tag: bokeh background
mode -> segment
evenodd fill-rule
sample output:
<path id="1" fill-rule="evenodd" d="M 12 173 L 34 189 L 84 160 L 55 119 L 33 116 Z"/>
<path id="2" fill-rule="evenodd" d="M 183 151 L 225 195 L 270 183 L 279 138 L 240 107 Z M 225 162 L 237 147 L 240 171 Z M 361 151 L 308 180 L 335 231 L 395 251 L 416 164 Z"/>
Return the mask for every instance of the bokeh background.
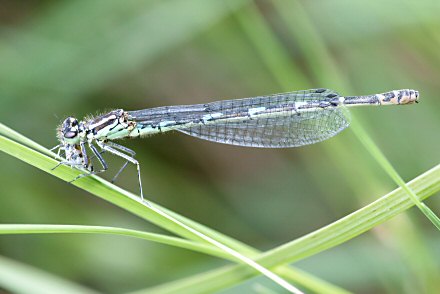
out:
<path id="1" fill-rule="evenodd" d="M 5 124 L 47 147 L 56 146 L 55 128 L 68 115 L 81 117 L 115 108 L 133 110 L 166 105 L 190 104 L 318 87 L 332 88 L 345 95 L 367 94 L 402 88 L 414 88 L 420 90 L 421 104 L 406 107 L 362 108 L 353 112 L 404 179 L 409 180 L 436 165 L 440 158 L 439 76 L 440 72 L 440 2 L 435 0 L 352 1 L 348 0 L 294 1 L 271 0 L 263 1 L 150 0 L 2 1 L 0 7 L 0 120 Z M 144 193 L 153 201 L 262 250 L 267 250 L 322 227 L 373 201 L 397 187 L 348 130 L 326 142 L 302 148 L 275 150 L 243 148 L 207 142 L 175 133 L 138 140 L 127 140 L 122 143 L 135 150 L 141 164 Z M 0 236 L 0 255 L 106 293 L 120 293 L 154 286 L 218 267 L 227 262 L 181 249 L 115 236 L 71 235 Z M 440 254 L 438 232 L 415 208 L 406 213 L 343 245 L 297 263 L 297 267 L 356 293 L 427 293 L 440 287 L 438 279 Z M 117 226 L 162 233 L 160 229 L 79 189 L 4 154 L 0 154 L 0 223 L 83 224 Z M 137 193 L 136 170 L 130 166 L 117 181 L 120 186 Z M 257 278 L 221 293 L 250 293 L 256 282 L 280 291 L 264 278 Z M 106 157 L 113 168 L 104 177 L 111 178 L 123 161 Z M 440 213 L 438 196 L 426 202 L 435 212 Z"/>

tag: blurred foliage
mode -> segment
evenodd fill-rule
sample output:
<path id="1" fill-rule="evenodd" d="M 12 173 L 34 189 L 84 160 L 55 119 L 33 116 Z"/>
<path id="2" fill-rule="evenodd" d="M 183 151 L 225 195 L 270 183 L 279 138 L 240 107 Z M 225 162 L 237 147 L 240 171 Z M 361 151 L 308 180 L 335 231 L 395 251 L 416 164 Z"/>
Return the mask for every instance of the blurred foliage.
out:
<path id="1" fill-rule="evenodd" d="M 439 163 L 440 125 L 438 90 L 440 31 L 440 2 L 434 0 L 351 1 L 347 0 L 295 1 L 272 0 L 262 1 L 148 0 L 2 1 L 0 15 L 0 116 L 3 123 L 48 147 L 56 145 L 55 127 L 67 114 L 81 117 L 114 108 L 135 109 L 177 104 L 189 104 L 315 87 L 332 88 L 345 95 L 367 94 L 402 88 L 414 88 L 420 91 L 422 103 L 410 107 L 364 108 L 353 112 L 406 181 Z M 394 188 L 394 184 L 348 130 L 327 142 L 303 148 L 280 150 L 249 149 L 210 143 L 176 134 L 123 142 L 137 152 L 142 166 L 144 190 L 150 199 L 184 215 L 262 250 L 270 249 L 330 223 L 374 200 Z M 0 254 L 99 291 L 116 293 L 154 286 L 215 268 L 226 262 L 184 250 L 115 236 L 1 236 Z M 298 263 L 302 269 L 356 293 L 403 292 L 429 292 L 440 287 L 437 277 L 439 257 L 437 230 L 415 209 L 354 240 Z M 157 232 L 161 230 L 74 187 L 49 176 L 4 154 L 0 154 L 0 223 L 21 223 L 82 224 L 117 226 Z M 133 191 L 138 188 L 133 167 L 120 175 L 119 184 Z M 275 287 L 261 277 L 223 293 L 241 293 L 251 290 L 256 281 L 270 288 Z M 108 158 L 114 170 L 103 176 L 110 178 L 123 161 Z M 426 203 L 435 211 L 440 211 L 440 201 L 434 197 Z"/>

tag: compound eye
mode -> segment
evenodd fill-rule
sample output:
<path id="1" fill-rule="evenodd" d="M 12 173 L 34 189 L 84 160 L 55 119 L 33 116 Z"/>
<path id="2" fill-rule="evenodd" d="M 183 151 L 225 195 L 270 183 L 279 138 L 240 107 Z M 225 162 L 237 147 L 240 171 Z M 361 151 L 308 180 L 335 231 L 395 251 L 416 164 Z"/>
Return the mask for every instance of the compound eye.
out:
<path id="1" fill-rule="evenodd" d="M 69 128 L 74 127 L 78 125 L 78 120 L 76 118 L 72 117 L 69 117 L 65 119 L 63 123 L 63 128 Z"/>
<path id="2" fill-rule="evenodd" d="M 64 132 L 63 133 L 64 138 L 71 139 L 75 138 L 77 136 L 78 132 L 76 131 L 70 131 L 72 130 Z"/>
<path id="3" fill-rule="evenodd" d="M 79 131 L 78 126 L 78 120 L 75 118 L 73 117 L 69 117 L 65 119 L 62 126 L 61 131 L 62 134 L 65 139 L 73 139 L 76 137 L 77 137 Z"/>

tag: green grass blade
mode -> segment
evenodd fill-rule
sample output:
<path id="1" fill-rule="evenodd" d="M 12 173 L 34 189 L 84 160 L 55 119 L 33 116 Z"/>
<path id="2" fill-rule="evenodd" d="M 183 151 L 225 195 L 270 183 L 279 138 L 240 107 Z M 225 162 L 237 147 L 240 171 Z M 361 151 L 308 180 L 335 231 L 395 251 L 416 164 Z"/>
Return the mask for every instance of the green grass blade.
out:
<path id="1" fill-rule="evenodd" d="M 331 42 L 325 39 L 325 34 L 313 15 L 316 10 L 311 9 L 307 4 L 297 0 L 290 1 L 272 0 L 276 13 L 276 17 L 280 17 L 291 35 L 290 39 L 300 48 L 300 53 L 306 61 L 306 65 L 310 68 L 318 85 L 325 87 L 327 85 L 344 93 L 356 93 L 342 69 L 346 66 L 339 66 L 344 63 L 337 58 Z M 415 283 L 425 288 L 420 291 L 430 292 L 438 287 L 434 281 L 439 274 L 436 262 L 432 258 L 433 252 L 422 237 L 423 234 L 415 224 L 415 220 L 409 215 L 400 216 L 400 222 L 406 223 L 404 227 L 396 227 L 392 222 L 383 229 L 392 229 L 393 236 L 401 245 L 396 248 L 396 254 L 403 256 L 406 261 L 408 271 L 412 272 Z M 381 181 L 371 169 L 366 168 L 369 164 L 371 157 L 358 155 L 345 152 L 345 145 L 343 141 L 337 140 L 332 144 L 326 146 L 333 146 L 332 150 L 323 145 L 323 149 L 331 152 L 330 158 L 341 172 L 345 173 L 345 184 L 354 191 L 359 191 L 358 195 L 364 195 L 369 193 L 365 190 L 368 186 L 381 186 Z M 387 84 L 399 83 L 403 85 L 410 82 L 406 79 L 396 79 L 397 74 L 392 74 L 392 79 L 383 83 L 371 83 L 376 87 L 381 87 Z M 351 177 L 352 171 L 352 163 L 355 159 L 358 166 L 364 167 L 357 170 L 357 177 Z M 321 180 L 319 173 L 311 173 L 316 176 L 316 184 L 321 186 L 324 191 L 326 183 Z M 355 78 L 352 80 L 368 80 L 370 71 L 367 67 L 364 71 L 364 78 Z M 417 21 L 421 26 L 426 25 L 425 20 L 415 13 Z M 384 11 L 379 4 L 367 13 Z M 356 179 L 368 179 L 369 185 L 360 185 Z M 384 279 L 383 284 L 392 284 L 391 279 Z M 400 34 L 401 39 L 407 39 L 408 35 Z M 399 72 L 399 68 L 395 67 L 394 71 Z M 360 112 L 355 117 L 359 118 Z M 418 44 L 415 40 L 412 44 Z M 376 59 L 371 56 L 367 58 Z M 412 38 L 417 37 L 413 34 Z M 375 237 L 381 242 L 380 238 Z"/>
<path id="2" fill-rule="evenodd" d="M 269 268 L 273 268 L 275 272 L 279 273 L 278 269 L 274 267 L 297 261 L 318 253 L 338 245 L 359 235 L 411 208 L 414 204 L 403 189 L 399 187 L 370 204 L 343 218 L 331 224 L 286 244 L 262 254 L 256 261 Z M 233 285 L 255 276 L 254 272 L 240 265 L 236 266 L 226 267 L 206 273 L 193 276 L 189 278 L 142 291 L 132 292 L 137 294 L 146 293 L 181 293 L 190 290 L 194 283 L 204 284 L 203 290 L 207 292 L 225 288 Z M 440 165 L 439 164 L 406 184 L 416 193 L 421 201 L 440 191 Z"/>
<path id="3" fill-rule="evenodd" d="M 186 249 L 226 259 L 232 259 L 229 255 L 222 251 L 212 246 L 207 245 L 175 237 L 152 233 L 135 230 L 114 227 L 98 226 L 72 225 L 59 225 L 37 224 L 0 224 L 0 235 L 25 234 L 76 234 L 109 234 L 137 238 Z"/>
<path id="4" fill-rule="evenodd" d="M 406 191 L 400 187 L 368 205 L 345 217 L 331 224 L 273 250 L 264 253 L 270 256 L 271 262 L 278 259 L 279 264 L 284 261 L 293 262 L 338 245 L 357 236 L 386 221 L 412 207 L 415 204 L 407 196 Z M 440 165 L 438 165 L 406 184 L 417 193 L 419 199 L 425 199 L 440 191 Z"/>
<path id="5" fill-rule="evenodd" d="M 183 228 L 204 240 L 209 243 L 222 250 L 238 260 L 259 272 L 279 285 L 285 289 L 292 293 L 303 293 L 284 279 L 248 257 L 222 243 L 211 237 L 206 235 L 198 230 L 193 228 L 178 220 L 169 214 L 162 210 L 153 206 L 152 209 L 160 215 L 164 216 L 167 219 Z"/>
<path id="6" fill-rule="evenodd" d="M 197 243 L 179 238 L 135 230 L 113 227 L 74 225 L 59 225 L 37 224 L 0 224 L 0 235 L 27 234 L 102 234 L 117 235 L 129 237 L 138 238 L 145 240 L 173 246 L 199 252 L 217 257 L 231 260 L 231 256 L 220 250 L 211 246 Z M 298 271 L 295 279 L 308 280 L 311 285 L 315 278 L 304 272 Z M 325 292 L 330 290 L 332 285 L 327 285 L 324 287 L 320 286 L 314 290 L 320 292 Z M 287 270 L 285 274 L 290 275 Z M 338 294 L 342 292 L 334 292 Z"/>
<path id="7" fill-rule="evenodd" d="M 191 240 L 206 242 L 199 236 L 186 230 L 172 222 L 162 215 L 148 209 L 140 202 L 139 197 L 116 186 L 98 177 L 90 176 L 74 182 L 73 184 L 140 217 L 153 223 L 171 232 Z M 82 172 L 63 166 L 61 166 L 52 172 L 52 169 L 58 162 L 53 159 L 39 153 L 4 137 L 0 135 L 0 150 L 9 154 L 42 170 L 68 181 L 74 178 Z M 214 238 L 245 255 L 255 258 L 260 252 L 253 248 L 245 244 L 204 226 L 164 208 L 150 202 L 150 204 L 160 208 L 158 211 L 164 212 L 168 215 L 186 225 L 191 227 L 207 236 Z M 281 274 L 289 280 L 302 285 L 311 290 L 326 289 L 326 293 L 345 293 L 343 289 L 316 278 L 309 275 L 305 282 L 301 279 L 304 275 L 291 268 L 285 267 L 280 269 Z M 20 139 L 22 135 L 0 124 L 0 134 L 15 139 L 16 135 Z M 199 287 L 198 282 L 192 286 Z M 55 155 L 48 150 L 46 150 L 49 154 Z"/>
<path id="8" fill-rule="evenodd" d="M 385 171 L 393 180 L 393 181 L 403 189 L 414 203 L 427 218 L 435 225 L 438 230 L 440 230 L 440 220 L 436 214 L 427 206 L 422 202 L 419 199 L 412 189 L 409 188 L 389 161 L 367 133 L 361 125 L 353 116 L 351 128 L 356 136 L 370 153 L 372 156 Z"/>
<path id="9" fill-rule="evenodd" d="M 413 84 L 427 92 L 435 93 L 435 77 L 439 70 L 439 57 L 430 39 L 440 40 L 437 28 L 439 19 L 430 0 L 421 4 L 368 2 L 345 9 L 347 1 L 279 1 L 232 0 L 222 1 L 185 0 L 107 0 L 105 6 L 99 1 L 80 0 L 41 5 L 7 5 L 8 18 L 2 31 L 4 41 L 0 47 L 2 89 L 0 89 L 0 117 L 12 122 L 17 112 L 22 119 L 18 123 L 27 134 L 35 133 L 32 122 L 39 121 L 39 127 L 53 129 L 52 114 L 57 113 L 64 117 L 67 111 L 79 114 L 122 103 L 119 107 L 136 108 L 134 97 L 145 97 L 146 86 L 154 104 L 173 104 L 167 97 L 203 95 L 210 96 L 216 86 L 233 92 L 237 85 L 253 93 L 268 91 L 275 80 L 285 90 L 319 87 L 331 88 L 347 95 L 373 92 L 393 84 Z M 222 197 L 214 197 L 192 212 L 200 219 L 206 217 L 214 224 L 214 217 L 209 212 L 216 209 L 215 218 L 227 221 L 221 224 L 238 224 L 232 229 L 253 240 L 266 236 L 282 237 L 300 229 L 301 225 L 287 216 L 288 224 L 275 225 L 281 219 L 269 214 L 281 206 L 286 216 L 292 211 L 281 202 L 307 197 L 295 215 L 300 218 L 307 208 L 339 215 L 349 207 L 363 207 L 367 196 L 379 196 L 384 186 L 389 187 L 389 176 L 381 176 L 382 170 L 366 152 L 346 152 L 358 148 L 346 142 L 355 138 L 346 133 L 327 143 L 304 149 L 287 151 L 289 157 L 295 153 L 295 192 L 291 193 L 287 161 L 280 161 L 282 175 L 254 173 L 267 181 L 267 188 L 276 186 L 281 201 L 265 210 L 267 216 L 258 213 L 269 195 L 251 181 L 256 177 L 242 178 L 231 187 L 228 182 L 213 185 L 211 173 L 204 173 L 212 164 L 194 167 L 193 162 L 206 160 L 191 148 L 194 158 L 184 160 L 176 167 L 175 162 L 154 154 L 163 151 L 160 140 L 151 146 L 153 151 L 141 154 L 144 172 L 147 168 L 155 174 L 146 178 L 152 184 L 154 193 L 173 195 L 176 206 L 185 211 L 205 194 L 231 195 L 235 209 L 231 211 L 229 202 Z M 365 290 L 365 281 L 370 278 L 385 285 L 367 285 L 367 289 L 435 293 L 438 287 L 434 245 L 430 246 L 428 234 L 408 212 L 368 234 L 392 253 L 394 268 L 379 268 L 378 275 L 368 261 L 362 281 L 344 281 Z M 97 178 L 79 180 L 106 201 L 114 193 L 114 202 L 119 200 L 129 212 L 138 209 L 138 215 L 200 245 L 222 253 L 234 263 L 238 260 L 209 244 L 211 238 L 254 260 L 265 257 L 258 250 L 157 205 L 150 211 L 133 200 L 121 200 L 132 196 Z M 377 138 L 383 137 L 391 148 L 373 155 L 401 187 L 403 196 L 412 204 L 408 195 L 438 227 L 439 220 L 425 204 L 417 199 L 419 191 L 405 185 L 400 176 L 383 155 L 401 159 L 398 171 L 402 176 L 404 168 L 411 178 L 421 171 L 411 174 L 417 166 L 425 170 L 434 165 L 437 138 L 426 128 L 421 132 L 407 133 L 410 144 L 399 144 L 400 152 L 391 151 L 400 138 L 384 135 L 387 129 L 392 133 L 397 120 L 383 128 L 384 122 L 401 109 L 371 110 L 376 125 L 382 125 Z M 43 215 L 52 208 L 60 207 L 64 196 L 35 208 L 30 201 L 16 202 L 12 196 L 19 195 L 42 204 L 38 196 L 47 193 L 47 200 L 56 197 L 35 176 L 45 175 L 4 155 L 3 173 L 4 217 L 14 214 L 15 209 L 30 209 L 28 217 Z M 281 263 L 310 256 L 354 236 L 344 235 L 353 223 L 366 221 L 361 214 L 340 226 L 326 227 L 307 242 L 308 235 L 278 248 L 281 252 L 266 252 Z M 201 275 L 162 286 L 162 291 L 189 292 L 213 292 L 244 281 L 251 270 L 243 266 L 232 278 L 227 277 L 230 266 L 220 275 L 214 272 L 210 281 Z M 272 267 L 262 264 L 286 280 L 303 286 L 311 292 L 327 293 L 344 291 L 286 265 Z M 10 133 L 6 137 L 54 158 L 50 151 L 0 124 L 0 133 Z M 123 283 L 112 281 L 102 271 L 102 263 L 94 263 L 92 268 L 97 270 L 90 281 L 98 287 L 111 290 L 110 283 L 123 288 Z M 0 145 L 20 158 L 34 155 L 0 137 Z M 436 126 L 435 109 L 423 101 L 425 126 Z M 89 210 L 79 214 L 72 209 L 70 219 L 106 217 Z M 196 266 L 177 255 L 176 266 L 191 270 Z M 154 272 L 149 281 L 174 279 L 165 273 Z M 380 224 L 388 211 L 379 209 L 380 214 L 367 216 Z M 64 179 L 71 180 L 77 172 L 60 166 L 60 175 L 69 173 Z M 425 187 L 437 187 L 431 173 Z M 153 265 L 139 263 L 140 269 L 148 273 Z M 47 157 L 35 158 L 34 164 L 45 164 Z M 334 261 L 316 257 L 324 267 Z M 353 228 L 354 233 L 369 227 L 372 223 Z M 255 196 L 264 201 L 246 202 L 246 198 Z M 319 198 L 300 195 L 307 190 Z M 85 194 L 71 186 L 64 186 L 75 193 Z M 343 185 L 334 185 L 336 178 L 343 179 Z M 197 81 L 210 87 L 193 87 Z M 345 271 L 341 263 L 336 265 L 335 270 Z M 215 44 L 205 44 L 206 39 L 215 40 Z M 321 164 L 320 158 L 328 158 L 327 164 Z M 191 166 L 191 174 L 181 173 Z M 79 107 L 86 100 L 89 108 Z M 63 257 L 63 250 L 52 253 Z M 50 267 L 50 260 L 39 260 Z M 416 156 L 408 150 L 420 150 Z M 8 240 L 7 245 L 14 237 L 2 236 Z M 405 18 L 405 7 L 411 16 Z M 422 144 L 424 136 L 430 144 Z M 61 287 L 50 292 L 60 293 Z M 414 115 L 421 115 L 418 107 Z M 269 292 L 260 286 L 260 292 Z M 189 69 L 193 75 L 185 76 Z"/>
<path id="10" fill-rule="evenodd" d="M 44 154 L 53 157 L 54 155 L 53 153 L 43 146 L 37 143 L 23 135 L 10 128 L 5 125 L 0 123 L 0 133 L 13 140 L 27 146 Z"/>
<path id="11" fill-rule="evenodd" d="M 167 219 L 148 208 L 140 201 L 139 197 L 120 188 L 98 177 L 93 176 L 89 176 L 74 182 L 71 184 L 86 190 L 99 197 L 127 210 L 140 217 L 184 237 L 199 241 L 203 241 L 200 237 L 196 236 L 184 229 L 179 227 L 175 224 L 171 224 Z M 1 150 L 32 165 L 41 169 L 46 172 L 54 175 L 66 181 L 70 181 L 82 173 L 80 170 L 70 168 L 65 166 L 61 166 L 55 170 L 51 170 L 57 165 L 57 161 L 42 154 L 1 136 L 0 137 L 0 150 Z"/>
<path id="12" fill-rule="evenodd" d="M 136 196 L 113 185 L 100 178 L 93 176 L 88 176 L 72 183 L 74 185 L 83 188 L 94 194 L 135 214 L 180 235 L 199 241 L 211 244 L 219 248 L 232 256 L 237 260 L 244 263 L 258 271 L 290 292 L 295 293 L 301 293 L 301 292 L 279 276 L 255 262 L 250 258 L 241 253 L 218 240 L 214 237 L 208 236 L 177 219 L 159 206 L 150 202 L 147 205 Z M 46 171 L 66 180 L 70 180 L 81 174 L 81 171 L 72 169 L 65 166 L 61 166 L 55 170 L 51 170 L 57 163 L 56 161 L 4 137 L 0 135 L 0 150 L 5 152 L 41 169 Z"/>

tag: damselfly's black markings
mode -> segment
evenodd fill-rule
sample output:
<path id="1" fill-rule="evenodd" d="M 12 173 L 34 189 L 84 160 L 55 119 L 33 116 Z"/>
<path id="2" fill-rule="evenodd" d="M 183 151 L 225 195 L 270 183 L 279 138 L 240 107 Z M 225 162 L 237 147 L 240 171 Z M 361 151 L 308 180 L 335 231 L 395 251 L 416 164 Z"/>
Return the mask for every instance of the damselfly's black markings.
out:
<path id="1" fill-rule="evenodd" d="M 390 102 L 393 97 L 394 99 L 395 95 L 393 92 L 387 92 L 389 93 L 379 94 L 376 95 L 379 101 L 388 102 Z M 380 98 L 383 97 L 382 99 Z"/>
<path id="2" fill-rule="evenodd" d="M 321 108 L 326 108 L 331 106 L 331 103 L 328 101 L 321 101 L 318 106 Z"/>
<path id="3" fill-rule="evenodd" d="M 130 162 L 137 166 L 141 198 L 143 199 L 139 162 L 134 159 L 135 152 L 112 141 L 119 139 L 146 136 L 175 130 L 205 140 L 234 145 L 267 148 L 279 148 L 303 146 L 329 139 L 349 126 L 349 122 L 339 106 L 382 105 L 399 105 L 417 103 L 419 94 L 416 90 L 397 90 L 375 95 L 343 97 L 330 89 L 312 89 L 307 90 L 264 96 L 191 105 L 170 106 L 134 111 L 115 110 L 103 115 L 80 122 L 72 117 L 67 117 L 58 129 L 59 151 L 63 151 L 66 159 L 59 163 L 75 167 L 83 167 L 90 172 L 77 178 L 106 171 L 108 167 L 100 153 L 108 152 L 125 159 L 125 163 L 113 179 L 115 179 Z M 99 162 L 102 168 L 95 171 L 92 162 L 93 158 Z M 94 154 L 89 158 L 87 154 L 87 148 Z"/>
<path id="4" fill-rule="evenodd" d="M 328 98 L 333 98 L 339 96 L 339 95 L 335 93 L 331 93 L 325 96 Z"/>
<path id="5" fill-rule="evenodd" d="M 403 95 L 401 94 L 403 93 L 399 92 L 397 98 L 398 103 L 400 103 L 401 100 Z"/>

